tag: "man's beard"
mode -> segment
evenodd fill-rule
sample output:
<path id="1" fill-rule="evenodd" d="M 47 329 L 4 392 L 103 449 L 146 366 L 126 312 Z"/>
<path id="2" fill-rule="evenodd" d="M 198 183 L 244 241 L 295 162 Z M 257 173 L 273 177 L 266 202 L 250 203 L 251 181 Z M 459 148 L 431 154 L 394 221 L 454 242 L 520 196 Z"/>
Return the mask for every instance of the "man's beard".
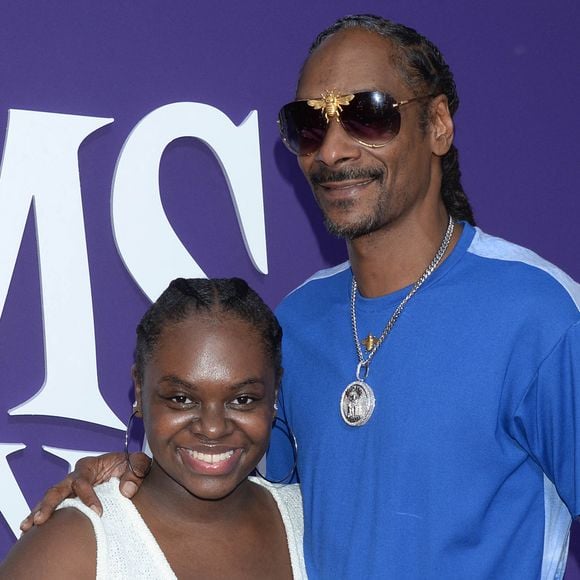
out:
<path id="1" fill-rule="evenodd" d="M 322 207 L 321 202 L 317 201 L 323 212 L 324 224 L 329 233 L 343 239 L 351 240 L 371 233 L 383 226 L 386 213 L 388 196 L 383 184 L 384 172 L 377 169 L 347 169 L 339 171 L 320 169 L 308 177 L 313 187 L 326 182 L 335 182 L 364 179 L 375 179 L 380 188 L 380 195 L 370 214 L 362 217 L 357 223 L 342 224 L 332 221 Z M 346 211 L 356 203 L 351 200 L 342 200 L 333 203 L 333 208 Z"/>

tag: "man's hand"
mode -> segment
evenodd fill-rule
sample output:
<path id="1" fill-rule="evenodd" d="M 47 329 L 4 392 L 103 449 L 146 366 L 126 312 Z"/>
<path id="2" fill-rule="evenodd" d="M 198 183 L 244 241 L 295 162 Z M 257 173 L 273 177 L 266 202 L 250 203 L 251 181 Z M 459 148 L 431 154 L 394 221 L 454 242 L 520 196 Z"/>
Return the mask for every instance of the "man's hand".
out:
<path id="1" fill-rule="evenodd" d="M 120 478 L 120 491 L 126 497 L 131 498 L 138 490 L 142 482 L 143 477 L 138 476 L 147 474 L 151 460 L 143 453 L 131 453 L 131 463 L 133 470 L 130 470 L 124 453 L 118 452 L 116 453 L 109 453 L 96 457 L 90 457 L 79 460 L 74 469 L 66 478 L 49 489 L 44 496 L 19 527 L 24 533 L 34 525 L 41 525 L 50 517 L 57 507 L 65 498 L 77 496 L 81 501 L 92 509 L 98 514 L 102 516 L 102 506 L 92 487 L 109 480 L 112 476 Z"/>

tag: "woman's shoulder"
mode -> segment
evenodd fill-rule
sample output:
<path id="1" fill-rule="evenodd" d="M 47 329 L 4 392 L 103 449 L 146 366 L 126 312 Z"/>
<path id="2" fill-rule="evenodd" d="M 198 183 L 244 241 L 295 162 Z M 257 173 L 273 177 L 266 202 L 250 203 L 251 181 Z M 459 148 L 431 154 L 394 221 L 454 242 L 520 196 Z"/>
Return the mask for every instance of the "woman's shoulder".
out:
<path id="1" fill-rule="evenodd" d="M 119 488 L 119 479 L 114 477 L 107 481 L 95 486 L 94 490 L 103 507 L 103 517 L 109 516 L 111 512 L 115 512 L 121 509 L 127 509 L 132 506 L 132 502 L 121 494 Z M 56 509 L 59 510 L 70 508 L 74 508 L 81 512 L 94 522 L 99 522 L 102 518 L 95 513 L 90 507 L 85 505 L 80 499 L 75 497 L 64 500 Z"/>
<path id="2" fill-rule="evenodd" d="M 91 522 L 78 510 L 70 508 L 59 509 L 43 526 L 36 526 L 21 536 L 0 567 L 0 576 L 13 579 L 36 578 L 56 579 L 69 578 L 96 578 L 96 540 Z"/>
<path id="3" fill-rule="evenodd" d="M 303 549 L 303 537 L 304 531 L 302 497 L 299 484 L 282 484 L 272 483 L 257 477 L 249 477 L 250 481 L 264 488 L 272 495 L 275 500 L 283 522 L 287 538 L 288 547 L 290 554 L 293 574 L 296 579 L 303 579 L 307 578 L 304 560 Z"/>
<path id="4" fill-rule="evenodd" d="M 250 481 L 266 489 L 274 498 L 288 532 L 289 527 L 293 529 L 295 533 L 303 534 L 303 511 L 302 498 L 299 484 L 286 484 L 272 483 L 258 477 L 249 477 Z"/>
<path id="5" fill-rule="evenodd" d="M 302 502 L 302 498 L 299 484 L 295 483 L 291 484 L 275 483 L 270 482 L 260 477 L 253 477 L 253 476 L 248 479 L 258 485 L 265 488 L 275 497 L 281 497 L 296 501 Z"/>

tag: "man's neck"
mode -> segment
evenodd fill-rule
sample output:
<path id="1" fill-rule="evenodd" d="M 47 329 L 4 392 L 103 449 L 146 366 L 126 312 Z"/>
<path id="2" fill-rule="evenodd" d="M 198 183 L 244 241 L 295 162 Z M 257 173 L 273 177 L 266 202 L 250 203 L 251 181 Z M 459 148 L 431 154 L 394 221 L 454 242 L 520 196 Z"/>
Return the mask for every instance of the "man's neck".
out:
<path id="1" fill-rule="evenodd" d="M 402 219 L 380 230 L 347 242 L 350 263 L 361 294 L 370 298 L 386 295 L 416 282 L 431 262 L 442 242 L 448 223 L 448 214 L 442 205 L 434 217 L 424 220 L 412 218 Z M 452 239 L 444 259 L 449 255 L 459 238 L 462 228 L 456 226 Z"/>

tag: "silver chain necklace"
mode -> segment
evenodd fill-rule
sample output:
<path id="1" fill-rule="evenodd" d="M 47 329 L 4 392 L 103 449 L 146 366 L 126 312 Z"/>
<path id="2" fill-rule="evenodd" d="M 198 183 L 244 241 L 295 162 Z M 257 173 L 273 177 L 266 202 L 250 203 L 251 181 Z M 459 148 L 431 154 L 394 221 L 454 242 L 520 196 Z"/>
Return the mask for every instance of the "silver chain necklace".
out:
<path id="1" fill-rule="evenodd" d="M 365 360 L 359 339 L 356 314 L 356 307 L 357 283 L 354 275 L 352 282 L 350 307 L 351 320 L 354 339 L 357 352 L 358 362 L 356 370 L 356 380 L 347 385 L 342 394 L 340 402 L 341 416 L 347 425 L 357 427 L 366 424 L 372 415 L 375 407 L 375 396 L 373 390 L 366 381 L 372 359 L 389 334 L 408 302 L 431 275 L 440 263 L 449 246 L 453 234 L 455 223 L 450 215 L 447 229 L 440 246 L 431 262 L 397 307 L 386 325 L 379 338 L 373 341 L 373 345 Z"/>

